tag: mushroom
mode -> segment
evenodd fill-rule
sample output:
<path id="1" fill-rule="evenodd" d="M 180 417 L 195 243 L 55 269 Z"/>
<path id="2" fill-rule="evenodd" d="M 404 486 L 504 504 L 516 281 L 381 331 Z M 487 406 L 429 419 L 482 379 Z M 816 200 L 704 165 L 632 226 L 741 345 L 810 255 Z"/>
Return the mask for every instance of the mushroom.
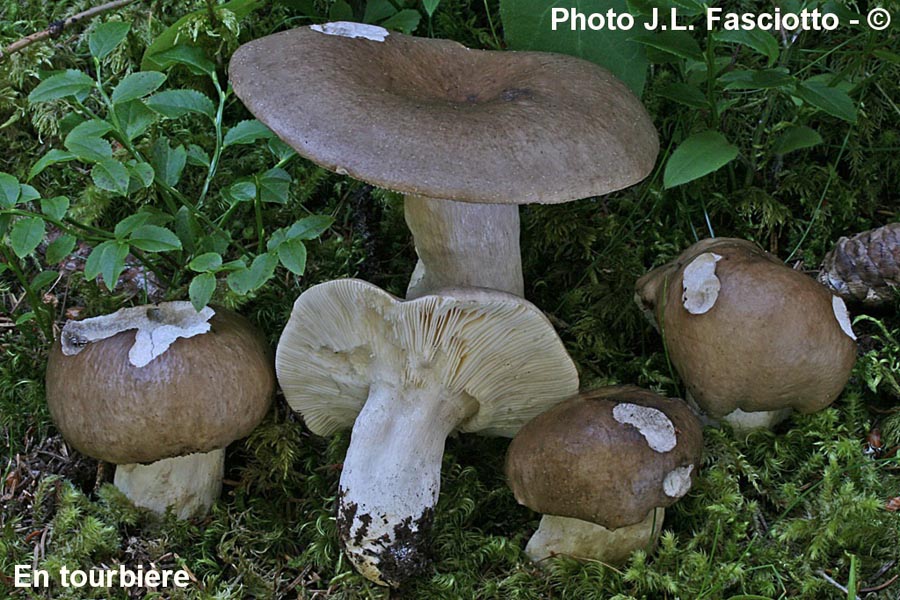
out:
<path id="1" fill-rule="evenodd" d="M 226 309 L 205 307 L 198 313 L 189 302 L 172 302 L 122 309 L 109 315 L 78 321 L 69 321 L 51 350 L 46 375 L 46 395 L 52 419 L 67 441 L 82 453 L 117 465 L 114 482 L 134 504 L 163 514 L 168 507 L 181 519 L 205 514 L 220 493 L 224 468 L 224 448 L 231 442 L 248 434 L 263 419 L 270 405 L 275 383 L 270 349 L 262 335 L 244 318 Z"/>
<path id="2" fill-rule="evenodd" d="M 518 502 L 544 515 L 538 529 L 526 545 L 526 552 L 536 563 L 556 554 L 614 564 L 624 562 L 634 550 L 653 547 L 660 532 L 665 508 L 689 492 L 702 452 L 702 426 L 683 401 L 665 398 L 636 386 L 611 386 L 581 393 L 551 408 L 522 427 L 509 447 L 506 464 L 508 482 Z"/>
<path id="3" fill-rule="evenodd" d="M 792 409 L 804 413 L 816 412 L 834 401 L 847 382 L 856 357 L 855 339 L 845 303 L 816 281 L 791 268 L 749 241 L 730 238 L 712 238 L 695 243 L 671 263 L 656 268 L 637 281 L 635 300 L 658 326 L 672 362 L 684 381 L 690 397 L 708 415 L 728 421 L 737 432 L 771 426 L 788 416 Z"/>
<path id="4" fill-rule="evenodd" d="M 417 38 L 358 23 L 339 22 L 294 29 L 258 39 L 241 46 L 231 58 L 229 73 L 235 91 L 255 116 L 303 156 L 332 171 L 405 194 L 405 214 L 420 259 L 406 296 L 412 299 L 443 287 L 468 286 L 491 288 L 523 295 L 517 203 L 560 203 L 619 190 L 642 180 L 652 169 L 658 150 L 657 134 L 646 111 L 626 86 L 600 66 L 574 57 L 550 53 L 471 50 L 451 40 Z"/>
<path id="5" fill-rule="evenodd" d="M 549 322 L 535 306 L 516 296 L 491 290 L 451 289 L 405 302 L 366 282 L 347 278 L 311 287 L 297 299 L 276 350 L 276 372 L 289 406 L 301 413 L 312 433 L 325 436 L 352 425 L 351 439 L 340 478 L 337 513 L 338 530 L 347 556 L 363 575 L 378 584 L 396 586 L 421 572 L 426 563 L 426 542 L 440 488 L 440 469 L 446 437 L 455 431 L 512 436 L 525 421 L 578 390 L 577 370 Z"/>

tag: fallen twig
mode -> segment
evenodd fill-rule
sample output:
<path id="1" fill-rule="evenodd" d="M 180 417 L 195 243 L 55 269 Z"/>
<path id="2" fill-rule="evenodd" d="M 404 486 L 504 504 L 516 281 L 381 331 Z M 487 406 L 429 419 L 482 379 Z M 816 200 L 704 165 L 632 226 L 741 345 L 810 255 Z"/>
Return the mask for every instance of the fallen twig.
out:
<path id="1" fill-rule="evenodd" d="M 61 20 L 51 23 L 49 27 L 45 30 L 33 33 L 12 43 L 0 52 L 0 61 L 34 43 L 48 38 L 55 39 L 59 37 L 66 28 L 78 22 L 134 2 L 136 0 L 116 0 L 91 8 Z"/>

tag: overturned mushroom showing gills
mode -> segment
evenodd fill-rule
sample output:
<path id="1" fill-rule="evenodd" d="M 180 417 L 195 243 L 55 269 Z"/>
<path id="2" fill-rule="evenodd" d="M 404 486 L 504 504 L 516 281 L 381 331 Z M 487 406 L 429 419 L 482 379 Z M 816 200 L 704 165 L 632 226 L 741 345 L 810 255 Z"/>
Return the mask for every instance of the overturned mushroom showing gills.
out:
<path id="1" fill-rule="evenodd" d="M 638 280 L 635 299 L 661 331 L 671 360 L 683 379 L 691 399 L 710 416 L 727 420 L 737 432 L 772 426 L 795 410 L 804 413 L 817 412 L 835 400 L 845 386 L 856 358 L 856 345 L 845 303 L 813 279 L 789 267 L 751 242 L 729 238 L 712 238 L 694 244 L 672 262 L 655 269 Z"/>
<path id="2" fill-rule="evenodd" d="M 252 113 L 301 155 L 330 170 L 406 195 L 406 216 L 421 260 L 407 294 L 410 299 L 449 286 L 486 287 L 523 295 L 517 204 L 566 202 L 622 189 L 643 179 L 653 167 L 658 150 L 658 138 L 647 112 L 627 87 L 599 65 L 558 53 L 475 51 L 449 40 L 417 38 L 357 23 L 328 23 L 274 34 L 243 45 L 233 55 L 228 71 L 235 91 Z"/>
<path id="3" fill-rule="evenodd" d="M 896 289 L 900 284 L 900 223 L 892 223 L 882 227 L 862 232 L 851 237 L 841 237 L 835 246 L 826 256 L 821 270 L 818 275 L 818 280 L 847 302 L 857 302 L 869 306 L 881 305 L 896 298 Z"/>
<path id="4" fill-rule="evenodd" d="M 348 279 L 313 286 L 298 298 L 275 355 L 278 378 L 289 405 L 301 413 L 312 432 L 323 436 L 352 425 L 351 439 L 339 484 L 338 527 L 346 554 L 363 575 L 379 584 L 396 586 L 425 568 L 427 537 L 440 487 L 440 468 L 446 437 L 454 431 L 512 436 L 524 422 L 577 390 L 578 373 L 549 322 L 535 306 L 513 295 L 489 290 L 452 289 L 404 302 L 364 281 Z"/>
<path id="5" fill-rule="evenodd" d="M 556 554 L 614 564 L 625 562 L 634 550 L 652 548 L 661 530 L 665 508 L 689 492 L 702 452 L 701 425 L 685 403 L 632 386 L 612 386 L 582 393 L 557 405 L 524 426 L 510 445 L 506 465 L 508 482 L 519 503 L 544 514 L 538 529 L 527 544 L 526 552 L 536 563 Z"/>
<path id="6" fill-rule="evenodd" d="M 262 335 L 244 318 L 226 309 L 206 307 L 198 313 L 189 302 L 171 302 L 119 310 L 109 315 L 67 323 L 51 351 L 46 374 L 47 401 L 54 422 L 67 441 L 84 454 L 116 464 L 115 484 L 137 505 L 163 514 L 169 508 L 181 519 L 205 514 L 220 494 L 224 465 L 224 448 L 231 442 L 249 434 L 266 414 L 276 385 L 271 353 Z"/>

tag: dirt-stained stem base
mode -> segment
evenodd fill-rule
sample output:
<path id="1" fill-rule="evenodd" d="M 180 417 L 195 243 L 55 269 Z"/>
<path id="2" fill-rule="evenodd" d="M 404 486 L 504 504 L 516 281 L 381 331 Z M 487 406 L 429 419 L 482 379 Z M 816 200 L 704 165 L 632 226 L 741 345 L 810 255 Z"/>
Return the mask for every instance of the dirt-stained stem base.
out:
<path id="1" fill-rule="evenodd" d="M 407 299 L 413 299 L 446 287 L 478 287 L 489 288 L 523 296 L 524 290 L 519 239 L 520 229 L 518 206 L 507 204 L 477 204 L 407 195 L 405 199 L 405 214 L 407 223 L 413 234 L 419 260 L 407 290 Z"/>
<path id="2" fill-rule="evenodd" d="M 624 563 L 635 550 L 643 549 L 649 552 L 653 549 L 661 531 L 664 514 L 664 509 L 658 508 L 649 513 L 645 519 L 637 524 L 612 530 L 589 522 L 577 519 L 550 515 L 543 516 L 539 527 L 529 541 L 525 550 L 530 558 L 537 563 L 556 555 L 564 555 L 579 559 L 592 560 L 614 565 Z"/>
<path id="3" fill-rule="evenodd" d="M 224 474 L 224 448 L 206 453 L 199 453 L 158 461 L 148 465 L 132 464 L 118 465 L 115 472 L 114 483 L 135 505 L 163 515 L 169 507 L 180 520 L 205 515 L 219 496 Z"/>

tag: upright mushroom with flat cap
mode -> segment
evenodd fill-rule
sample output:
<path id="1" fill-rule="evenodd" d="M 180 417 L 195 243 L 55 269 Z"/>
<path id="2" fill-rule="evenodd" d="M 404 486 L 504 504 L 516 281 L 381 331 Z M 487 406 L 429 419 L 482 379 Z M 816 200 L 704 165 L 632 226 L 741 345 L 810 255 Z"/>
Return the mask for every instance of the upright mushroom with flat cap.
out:
<path id="1" fill-rule="evenodd" d="M 406 195 L 406 215 L 420 259 L 407 294 L 410 299 L 443 287 L 468 286 L 491 288 L 523 295 L 517 203 L 560 203 L 619 190 L 642 180 L 652 169 L 658 150 L 657 134 L 646 111 L 628 88 L 602 67 L 574 57 L 550 53 L 471 50 L 453 41 L 406 36 L 369 25 L 342 22 L 303 27 L 261 38 L 241 46 L 230 60 L 229 75 L 235 91 L 254 115 L 302 155 L 323 167 Z"/>
<path id="2" fill-rule="evenodd" d="M 261 334 L 244 318 L 226 309 L 205 307 L 198 313 L 189 302 L 171 302 L 123 309 L 109 315 L 67 323 L 51 351 L 46 374 L 47 399 L 52 419 L 67 441 L 84 454 L 116 464 L 115 483 L 135 504 L 161 513 L 170 508 L 180 519 L 205 514 L 220 493 L 224 468 L 224 448 L 231 442 L 249 434 L 266 414 L 274 391 L 275 379 L 270 350 Z"/>
<path id="3" fill-rule="evenodd" d="M 855 338 L 844 302 L 810 277 L 792 269 L 751 242 L 732 238 L 712 238 L 695 243 L 670 263 L 654 269 L 637 281 L 635 300 L 662 332 L 671 361 L 682 377 L 691 398 L 710 416 L 727 420 L 738 431 L 770 427 L 790 414 L 792 409 L 806 414 L 820 410 L 836 400 L 849 378 L 856 356 Z"/>
<path id="4" fill-rule="evenodd" d="M 302 414 L 311 431 L 322 436 L 352 426 L 351 439 L 340 480 L 337 518 L 341 541 L 348 556 L 362 574 L 376 583 L 396 586 L 409 577 L 420 573 L 426 562 L 426 541 L 440 487 L 440 468 L 446 438 L 453 430 L 510 436 L 530 418 L 578 390 L 577 372 L 548 320 L 531 303 L 510 294 L 488 290 L 452 289 L 404 302 L 362 280 L 335 280 L 310 288 L 297 299 L 276 351 L 276 373 L 289 405 Z"/>
<path id="5" fill-rule="evenodd" d="M 508 482 L 519 503 L 544 514 L 538 529 L 527 544 L 526 552 L 535 562 L 557 555 L 615 563 L 623 563 L 634 550 L 648 548 L 654 544 L 661 530 L 665 508 L 689 492 L 702 451 L 701 425 L 685 403 L 676 399 L 668 399 L 634 386 L 612 386 L 582 393 L 557 405 L 528 423 L 518 433 L 509 448 L 506 465 Z"/>

